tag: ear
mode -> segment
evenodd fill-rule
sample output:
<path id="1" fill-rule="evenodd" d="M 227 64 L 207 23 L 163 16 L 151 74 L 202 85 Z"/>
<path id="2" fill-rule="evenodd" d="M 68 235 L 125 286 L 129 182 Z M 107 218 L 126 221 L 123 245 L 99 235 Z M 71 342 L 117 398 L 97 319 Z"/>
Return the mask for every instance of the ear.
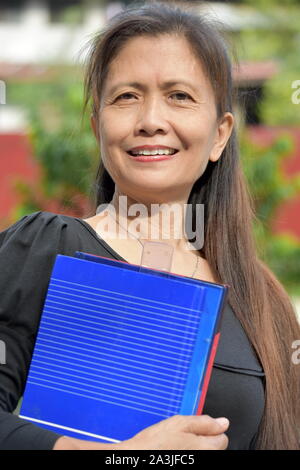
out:
<path id="1" fill-rule="evenodd" d="M 219 123 L 216 131 L 216 135 L 214 144 L 212 150 L 210 154 L 209 160 L 216 162 L 220 157 L 229 139 L 233 129 L 234 123 L 234 118 L 231 112 L 226 112 Z"/>
<path id="2" fill-rule="evenodd" d="M 90 121 L 91 127 L 96 139 L 98 143 L 99 141 L 99 133 L 98 120 L 96 116 L 92 113 L 90 117 Z"/>

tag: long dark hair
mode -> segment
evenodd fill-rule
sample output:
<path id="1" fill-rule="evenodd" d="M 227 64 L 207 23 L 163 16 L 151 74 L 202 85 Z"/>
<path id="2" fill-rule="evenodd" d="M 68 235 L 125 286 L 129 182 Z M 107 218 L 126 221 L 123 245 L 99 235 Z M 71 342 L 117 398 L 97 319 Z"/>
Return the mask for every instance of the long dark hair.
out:
<path id="1" fill-rule="evenodd" d="M 229 302 L 235 314 L 240 321 L 265 371 L 265 407 L 256 444 L 256 449 L 299 449 L 300 407 L 299 391 L 300 385 L 300 367 L 292 362 L 292 343 L 300 337 L 300 327 L 288 295 L 274 275 L 258 257 L 253 235 L 254 207 L 240 164 L 237 135 L 235 128 L 218 162 L 209 162 L 204 173 L 193 186 L 188 203 L 205 205 L 204 246 L 202 252 L 219 282 L 230 285 Z M 88 58 L 85 82 L 85 109 L 92 100 L 92 111 L 97 116 L 100 98 L 111 62 L 121 50 L 129 39 L 143 35 L 152 37 L 173 34 L 185 37 L 201 62 L 214 90 L 219 118 L 227 111 L 232 112 L 233 103 L 232 67 L 227 44 L 215 23 L 201 15 L 176 3 L 153 2 L 134 6 L 119 12 L 93 40 Z M 97 177 L 96 206 L 111 201 L 116 186 L 100 160 Z"/>

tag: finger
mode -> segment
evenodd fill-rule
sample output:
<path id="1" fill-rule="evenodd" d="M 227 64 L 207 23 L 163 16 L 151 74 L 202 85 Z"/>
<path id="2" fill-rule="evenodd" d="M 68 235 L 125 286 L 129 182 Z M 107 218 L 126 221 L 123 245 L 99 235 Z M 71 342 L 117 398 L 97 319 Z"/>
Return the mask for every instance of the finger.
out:
<path id="1" fill-rule="evenodd" d="M 223 422 L 213 418 L 207 415 L 202 415 L 200 416 L 191 416 L 185 417 L 189 419 L 187 419 L 185 427 L 185 431 L 198 435 L 203 435 L 207 436 L 212 435 L 216 435 L 220 434 L 224 432 L 228 429 L 229 425 L 229 421 L 225 418 Z"/>

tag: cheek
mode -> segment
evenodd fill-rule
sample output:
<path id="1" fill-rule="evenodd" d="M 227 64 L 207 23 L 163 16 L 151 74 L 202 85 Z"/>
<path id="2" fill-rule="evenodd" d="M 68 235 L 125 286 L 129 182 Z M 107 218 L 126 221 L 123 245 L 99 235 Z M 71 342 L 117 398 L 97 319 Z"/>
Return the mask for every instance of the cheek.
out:
<path id="1" fill-rule="evenodd" d="M 184 165 L 187 170 L 189 175 L 193 175 L 193 179 L 194 178 L 198 179 L 205 172 L 211 153 L 213 146 L 215 133 L 212 131 L 213 125 L 211 128 L 209 123 L 206 120 L 206 125 L 201 122 L 200 121 L 198 125 L 194 123 L 194 125 L 187 129 L 186 135 L 188 136 L 187 141 L 188 146 L 186 151 L 187 161 Z"/>
<path id="2" fill-rule="evenodd" d="M 191 150 L 191 155 L 195 156 L 195 154 L 199 156 L 199 160 L 204 160 L 211 147 L 211 143 L 212 141 L 210 133 L 208 133 L 208 125 L 203 124 L 203 122 L 199 121 L 197 122 L 191 123 L 190 127 L 186 127 L 186 131 L 184 135 L 185 135 L 187 139 L 188 149 L 187 151 Z"/>
<path id="3" fill-rule="evenodd" d="M 102 122 L 103 124 L 99 126 L 100 140 L 100 145 L 101 159 L 104 166 L 114 181 L 118 181 L 121 176 L 120 172 L 122 167 L 122 154 L 120 157 L 120 147 L 122 147 L 122 142 L 124 139 L 124 131 L 121 126 L 119 122 L 114 119 L 106 113 L 106 117 L 102 116 Z M 124 143 L 123 146 L 124 149 Z"/>
<path id="4" fill-rule="evenodd" d="M 130 133 L 130 129 L 132 132 L 132 122 L 130 118 L 127 113 L 118 113 L 112 111 L 108 112 L 103 112 L 101 116 L 102 118 L 101 120 L 103 124 L 99 127 L 101 143 L 103 149 L 110 149 L 114 146 L 122 146 L 123 141 Z"/>

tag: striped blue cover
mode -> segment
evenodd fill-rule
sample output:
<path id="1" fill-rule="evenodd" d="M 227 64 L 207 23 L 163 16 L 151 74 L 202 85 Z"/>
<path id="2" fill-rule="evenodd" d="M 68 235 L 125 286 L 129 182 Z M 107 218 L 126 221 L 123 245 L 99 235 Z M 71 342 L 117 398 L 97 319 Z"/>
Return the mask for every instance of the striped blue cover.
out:
<path id="1" fill-rule="evenodd" d="M 21 417 L 62 434 L 84 439 L 115 442 L 129 438 L 145 427 L 176 414 L 194 414 L 197 408 L 213 339 L 217 329 L 227 291 L 226 286 L 193 280 L 148 269 L 135 267 L 126 263 L 76 253 L 83 258 L 58 255 L 52 273 L 41 320 L 20 413 Z"/>

